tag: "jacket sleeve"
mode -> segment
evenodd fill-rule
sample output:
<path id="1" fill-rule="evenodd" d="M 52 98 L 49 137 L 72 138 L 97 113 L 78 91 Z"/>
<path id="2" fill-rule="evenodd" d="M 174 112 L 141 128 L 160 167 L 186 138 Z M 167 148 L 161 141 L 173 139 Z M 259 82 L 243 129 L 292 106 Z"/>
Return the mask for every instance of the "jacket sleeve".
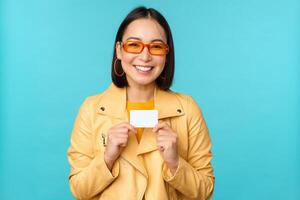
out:
<path id="1" fill-rule="evenodd" d="M 71 140 L 71 144 L 68 150 L 68 159 L 71 166 L 71 171 L 69 177 L 70 188 L 73 195 L 78 199 L 90 199 L 96 195 L 100 193 L 110 184 L 116 179 L 119 173 L 119 164 L 118 159 L 115 163 L 112 169 L 112 172 L 108 169 L 104 160 L 104 153 L 100 151 L 95 152 L 93 144 L 94 144 L 94 134 L 92 130 L 91 115 L 93 110 L 87 98 L 82 105 L 76 118 L 72 133 Z"/>
<path id="2" fill-rule="evenodd" d="M 176 171 L 173 176 L 170 171 L 164 163 L 163 168 L 163 179 L 167 182 L 173 187 L 182 195 L 184 199 L 203 200 L 210 199 L 212 196 L 214 188 L 214 179 L 213 170 L 211 164 L 212 155 L 211 152 L 211 143 L 207 127 L 201 111 L 195 101 L 190 97 L 189 97 L 187 113 L 188 125 L 188 139 L 189 143 L 187 160 L 184 160 L 181 156 L 179 159 L 179 164 Z"/>

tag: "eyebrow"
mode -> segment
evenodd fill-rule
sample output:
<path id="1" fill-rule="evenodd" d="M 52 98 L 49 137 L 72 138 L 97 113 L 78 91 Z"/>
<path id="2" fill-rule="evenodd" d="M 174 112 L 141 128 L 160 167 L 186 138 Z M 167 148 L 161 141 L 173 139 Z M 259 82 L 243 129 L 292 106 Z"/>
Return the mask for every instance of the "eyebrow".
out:
<path id="1" fill-rule="evenodd" d="M 128 40 L 137 40 L 141 41 L 141 39 L 137 37 L 129 37 L 125 40 L 127 41 Z M 151 40 L 151 42 L 155 42 L 160 41 L 158 42 L 166 43 L 161 39 L 155 39 Z"/>

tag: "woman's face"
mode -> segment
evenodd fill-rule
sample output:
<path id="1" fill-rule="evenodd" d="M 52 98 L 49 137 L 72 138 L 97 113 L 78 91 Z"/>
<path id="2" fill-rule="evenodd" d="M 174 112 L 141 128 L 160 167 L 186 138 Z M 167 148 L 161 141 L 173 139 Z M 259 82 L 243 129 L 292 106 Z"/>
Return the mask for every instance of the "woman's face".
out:
<path id="1" fill-rule="evenodd" d="M 117 58 L 121 60 L 122 67 L 126 75 L 129 86 L 144 86 L 155 83 L 156 78 L 160 75 L 163 70 L 165 63 L 166 59 L 166 55 L 151 55 L 147 47 L 146 46 L 140 54 L 135 54 L 126 52 L 118 42 L 116 48 Z M 164 30 L 155 20 L 151 19 L 139 19 L 130 23 L 127 27 L 124 33 L 122 40 L 123 43 L 129 40 L 132 41 L 140 41 L 146 44 L 153 42 L 159 42 L 167 44 L 166 36 Z"/>

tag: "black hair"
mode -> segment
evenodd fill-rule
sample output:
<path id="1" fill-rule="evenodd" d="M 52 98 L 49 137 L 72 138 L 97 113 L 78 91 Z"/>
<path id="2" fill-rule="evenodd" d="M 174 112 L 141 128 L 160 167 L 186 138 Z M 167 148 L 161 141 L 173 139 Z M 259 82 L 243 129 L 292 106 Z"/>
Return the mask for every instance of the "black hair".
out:
<path id="1" fill-rule="evenodd" d="M 155 81 L 158 87 L 164 90 L 169 90 L 172 84 L 173 79 L 174 75 L 175 65 L 174 52 L 174 48 L 172 34 L 168 23 L 161 13 L 156 10 L 152 8 L 148 8 L 141 6 L 132 10 L 126 17 L 120 25 L 115 39 L 113 55 L 112 62 L 112 66 L 111 75 L 113 83 L 118 87 L 123 88 L 121 87 L 129 86 L 124 72 L 122 76 L 117 76 L 114 71 L 116 70 L 119 74 L 122 69 L 121 62 L 116 61 L 117 57 L 115 47 L 117 43 L 121 41 L 125 31 L 128 25 L 135 20 L 139 19 L 148 18 L 153 19 L 161 25 L 165 32 L 167 39 L 167 43 L 169 47 L 169 52 L 166 56 L 166 60 L 164 68 L 159 77 Z M 116 64 L 116 69 L 113 68 Z"/>

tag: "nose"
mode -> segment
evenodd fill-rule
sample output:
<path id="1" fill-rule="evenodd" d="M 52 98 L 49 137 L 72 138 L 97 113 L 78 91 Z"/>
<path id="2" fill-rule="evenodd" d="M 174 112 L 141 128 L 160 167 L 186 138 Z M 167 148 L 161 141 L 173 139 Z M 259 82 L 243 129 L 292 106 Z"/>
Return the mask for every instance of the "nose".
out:
<path id="1" fill-rule="evenodd" d="M 148 47 L 145 46 L 143 50 L 140 54 L 141 61 L 142 60 L 146 62 L 151 60 L 151 58 L 152 58 L 150 53 Z"/>

